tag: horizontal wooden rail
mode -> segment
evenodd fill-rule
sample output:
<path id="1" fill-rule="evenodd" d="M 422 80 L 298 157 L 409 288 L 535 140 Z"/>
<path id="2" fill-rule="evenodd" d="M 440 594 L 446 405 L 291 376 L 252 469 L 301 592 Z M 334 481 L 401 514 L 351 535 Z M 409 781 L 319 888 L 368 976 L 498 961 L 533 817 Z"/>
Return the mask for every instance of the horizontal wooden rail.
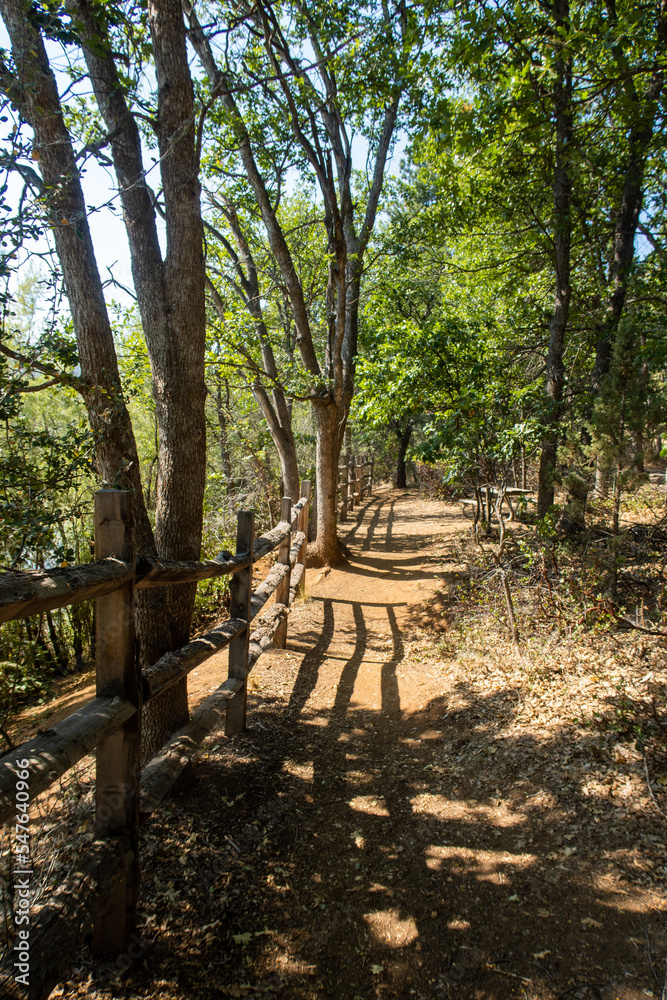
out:
<path id="1" fill-rule="evenodd" d="M 105 595 L 117 589 L 132 579 L 134 574 L 131 566 L 118 560 L 108 559 L 101 562 L 82 565 L 71 568 L 29 572 L 10 572 L 0 576 L 0 623 Z"/>
<path id="2" fill-rule="evenodd" d="M 144 669 L 142 673 L 143 693 L 144 705 L 150 701 L 211 657 L 229 645 L 231 641 L 243 632 L 247 627 L 247 623 L 241 619 L 232 619 L 221 623 L 207 633 L 194 639 L 181 649 L 169 652 L 154 664 Z"/>
<path id="3" fill-rule="evenodd" d="M 257 615 L 277 588 L 279 583 L 290 573 L 290 566 L 276 562 L 265 579 L 252 594 L 250 606 L 250 620 L 252 621 Z"/>
<path id="4" fill-rule="evenodd" d="M 262 653 L 271 646 L 276 632 L 281 624 L 286 620 L 290 610 L 288 606 L 281 604 L 274 604 L 263 616 L 250 638 L 248 661 L 248 672 L 251 671 Z"/>
<path id="5" fill-rule="evenodd" d="M 95 698 L 75 713 L 6 754 L 0 760 L 0 824 L 11 818 L 16 812 L 15 796 L 17 760 L 30 760 L 30 790 L 31 798 L 43 792 L 135 713 L 136 709 L 132 704 L 118 697 L 110 698 Z"/>
<path id="6" fill-rule="evenodd" d="M 149 815 L 163 802 L 180 774 L 201 742 L 217 725 L 221 725 L 225 719 L 227 702 L 242 691 L 243 681 L 238 678 L 229 678 L 195 711 L 187 724 L 173 736 L 142 772 L 140 806 L 140 811 L 143 816 Z"/>
<path id="7" fill-rule="evenodd" d="M 294 534 L 289 555 L 291 567 L 294 567 L 298 560 L 299 554 L 306 540 L 306 536 L 305 532 L 298 532 Z"/>
<path id="8" fill-rule="evenodd" d="M 233 619 L 222 623 L 203 635 L 196 638 L 181 649 L 167 653 L 158 662 L 143 670 L 143 696 L 145 704 L 189 673 L 211 656 L 221 651 L 246 629 L 246 622 L 241 619 Z M 276 563 L 267 576 L 252 595 L 250 621 L 254 619 L 264 606 L 269 598 L 276 590 L 281 580 L 288 575 L 289 569 L 286 565 Z M 294 555 L 293 564 L 305 539 L 305 532 L 297 532 L 289 555 Z"/>
<path id="9" fill-rule="evenodd" d="M 293 601 L 300 586 L 303 575 L 303 565 L 299 563 L 295 568 L 291 576 L 290 597 L 290 602 Z"/>
<path id="10" fill-rule="evenodd" d="M 278 546 L 296 525 L 306 500 L 294 506 L 296 514 L 291 523 L 281 521 L 275 528 L 255 540 L 252 559 L 245 554 L 224 556 L 202 562 L 188 561 L 139 559 L 134 573 L 130 564 L 114 559 L 106 559 L 88 564 L 40 571 L 10 572 L 0 576 L 0 623 L 51 610 L 107 595 L 133 580 L 137 590 L 206 580 L 232 574 L 256 562 Z"/>

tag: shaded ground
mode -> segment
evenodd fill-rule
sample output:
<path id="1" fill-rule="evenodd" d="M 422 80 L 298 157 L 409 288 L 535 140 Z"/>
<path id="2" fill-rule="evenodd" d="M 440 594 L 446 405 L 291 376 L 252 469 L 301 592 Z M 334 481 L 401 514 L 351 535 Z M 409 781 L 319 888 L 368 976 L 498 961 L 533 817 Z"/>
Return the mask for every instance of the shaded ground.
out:
<path id="1" fill-rule="evenodd" d="M 214 736 L 200 755 L 192 787 L 153 818 L 145 832 L 141 954 L 112 965 L 94 964 L 84 948 L 74 975 L 54 996 L 188 998 L 238 996 L 297 998 L 498 998 L 631 1000 L 663 994 L 667 940 L 664 923 L 665 823 L 649 800 L 640 758 L 627 746 L 585 724 L 607 689 L 599 686 L 600 663 L 576 662 L 542 687 L 534 668 L 520 661 L 500 665 L 483 649 L 467 650 L 448 638 L 448 609 L 439 586 L 457 578 L 455 539 L 467 526 L 456 508 L 408 492 L 383 492 L 367 504 L 345 538 L 350 562 L 330 572 L 309 571 L 310 599 L 293 608 L 287 650 L 264 655 L 253 673 L 249 731 L 230 742 Z M 197 677 L 202 693 L 225 671 L 221 659 Z"/>

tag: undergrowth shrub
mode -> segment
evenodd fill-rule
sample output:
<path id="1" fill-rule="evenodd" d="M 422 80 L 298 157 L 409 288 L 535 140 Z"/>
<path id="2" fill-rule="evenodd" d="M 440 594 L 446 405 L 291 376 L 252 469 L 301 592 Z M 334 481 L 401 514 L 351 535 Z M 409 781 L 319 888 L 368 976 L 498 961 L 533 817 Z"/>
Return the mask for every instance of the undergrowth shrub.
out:
<path id="1" fill-rule="evenodd" d="M 645 758 L 647 770 L 667 776 L 667 608 L 665 604 L 667 529 L 659 522 L 626 524 L 617 535 L 595 526 L 575 538 L 559 535 L 552 525 L 541 531 L 516 523 L 508 526 L 503 553 L 503 569 L 510 586 L 520 637 L 519 658 L 526 672 L 538 678 L 561 673 L 573 659 L 608 680 L 616 675 L 614 693 L 602 701 L 587 724 L 616 735 L 620 741 L 631 742 Z M 457 633 L 454 643 L 449 637 L 442 652 L 450 655 L 463 637 L 485 650 L 496 645 L 506 655 L 515 655 L 510 646 L 511 629 L 497 567 L 491 557 L 491 547 L 498 547 L 499 530 L 495 524 L 478 545 L 471 536 L 461 538 L 458 555 L 466 570 L 449 586 L 450 617 Z"/>

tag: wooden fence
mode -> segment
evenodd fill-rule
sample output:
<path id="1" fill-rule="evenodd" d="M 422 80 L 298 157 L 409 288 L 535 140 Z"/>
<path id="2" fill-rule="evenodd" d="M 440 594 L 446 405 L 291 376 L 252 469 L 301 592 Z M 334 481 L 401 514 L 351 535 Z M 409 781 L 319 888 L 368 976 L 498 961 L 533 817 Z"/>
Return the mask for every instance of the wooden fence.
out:
<path id="1" fill-rule="evenodd" d="M 262 652 L 273 645 L 285 648 L 289 607 L 297 590 L 305 587 L 310 482 L 303 481 L 297 505 L 283 498 L 280 523 L 271 531 L 254 539 L 254 513 L 239 512 L 235 555 L 202 562 L 135 560 L 129 493 L 104 489 L 95 494 L 95 563 L 75 567 L 27 573 L 8 573 L 0 578 L 0 623 L 96 598 L 96 697 L 74 714 L 0 758 L 0 822 L 15 822 L 17 776 L 27 770 L 30 799 L 45 791 L 87 754 L 96 751 L 95 812 L 96 841 L 80 869 L 70 874 L 30 923 L 30 998 L 47 997 L 93 919 L 95 952 L 116 955 L 127 952 L 136 923 L 140 823 L 161 804 L 201 742 L 225 718 L 228 736 L 245 728 L 248 675 Z M 141 671 L 138 666 L 134 627 L 134 591 L 204 580 L 230 574 L 231 618 Z M 229 647 L 228 677 L 142 770 L 140 756 L 142 707 L 223 648 Z M 262 583 L 252 592 L 253 564 L 278 547 L 277 560 Z M 15 982 L 11 958 L 4 968 L 3 996 L 26 996 Z M 250 631 L 250 626 L 274 592 L 275 602 Z"/>
<path id="2" fill-rule="evenodd" d="M 347 521 L 348 512 L 354 509 L 355 504 L 360 504 L 366 496 L 371 497 L 373 488 L 374 460 L 366 454 L 365 456 L 348 456 L 346 463 L 338 468 L 338 493 L 340 498 L 339 517 L 342 522 Z"/>

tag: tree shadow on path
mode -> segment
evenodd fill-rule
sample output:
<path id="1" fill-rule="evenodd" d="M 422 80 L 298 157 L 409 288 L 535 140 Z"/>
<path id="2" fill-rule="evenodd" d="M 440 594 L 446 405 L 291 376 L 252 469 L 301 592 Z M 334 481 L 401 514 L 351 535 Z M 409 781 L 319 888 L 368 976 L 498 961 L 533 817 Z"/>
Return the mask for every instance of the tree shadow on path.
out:
<path id="1" fill-rule="evenodd" d="M 647 960 L 648 939 L 656 978 L 663 976 L 667 937 L 638 844 L 665 835 L 659 823 L 633 813 L 621 796 L 611 797 L 604 784 L 613 746 L 599 733 L 516 725 L 522 691 L 508 683 L 488 692 L 442 674 L 440 691 L 419 701 L 416 692 L 430 669 L 408 655 L 406 626 L 391 602 L 357 600 L 344 594 L 311 601 L 311 624 L 291 641 L 307 648 L 295 671 L 288 699 L 259 690 L 252 699 L 249 730 L 216 754 L 213 739 L 197 767 L 196 784 L 161 817 L 162 839 L 146 860 L 141 905 L 155 931 L 143 965 L 135 963 L 121 981 L 98 982 L 99 996 L 214 997 L 231 996 L 400 1000 L 503 1000 L 515 996 L 534 1000 L 638 1000 L 661 991 Z M 373 576 L 372 558 L 364 555 L 357 577 Z M 378 709 L 363 695 L 375 685 Z M 377 538 L 383 518 L 370 518 Z"/>

